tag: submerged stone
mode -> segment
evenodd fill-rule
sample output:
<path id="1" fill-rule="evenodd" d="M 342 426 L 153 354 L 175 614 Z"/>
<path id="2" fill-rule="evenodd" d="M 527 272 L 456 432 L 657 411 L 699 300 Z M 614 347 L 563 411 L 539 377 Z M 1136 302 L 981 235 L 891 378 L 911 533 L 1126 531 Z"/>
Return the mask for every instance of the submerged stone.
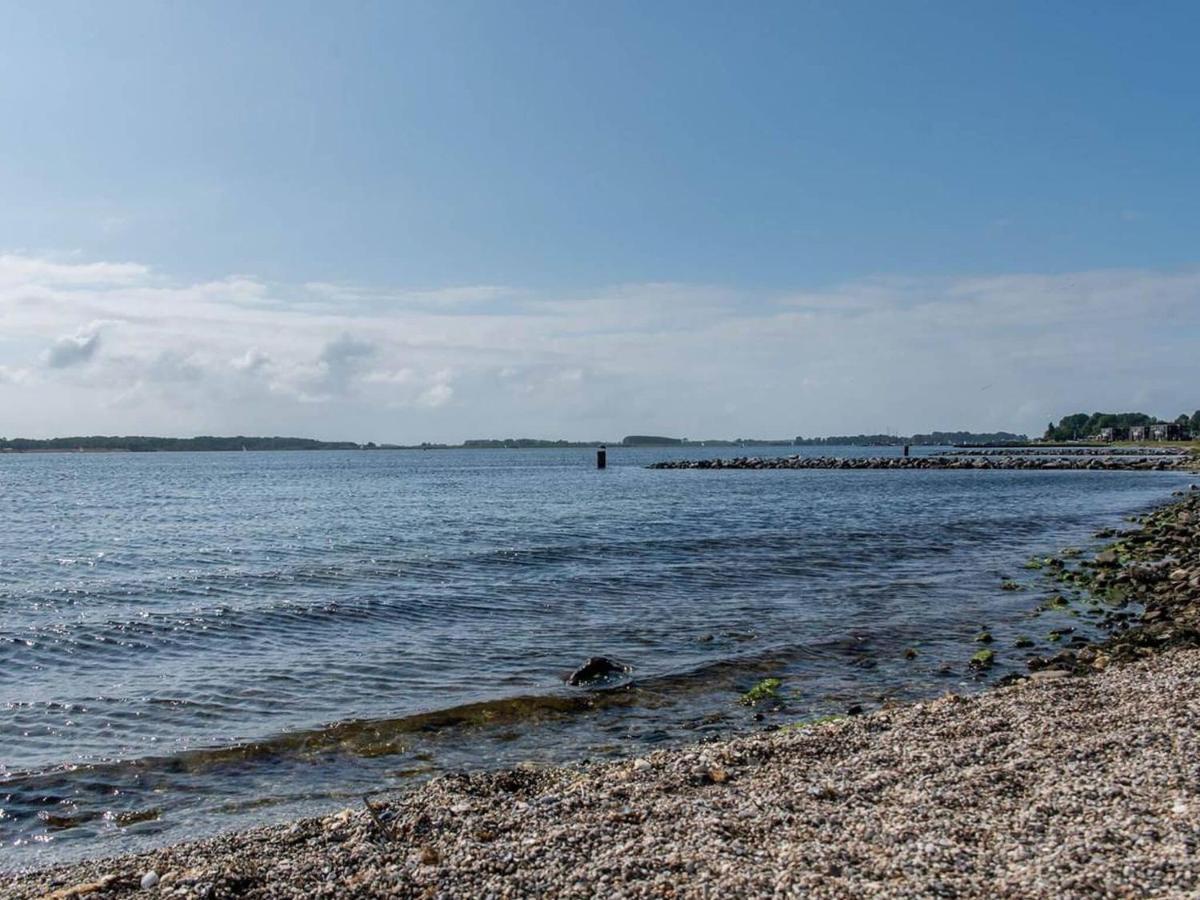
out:
<path id="1" fill-rule="evenodd" d="M 602 682 L 627 673 L 630 668 L 605 657 L 590 657 L 567 678 L 567 683 L 573 686 L 585 686 Z"/>
<path id="2" fill-rule="evenodd" d="M 978 669 L 984 669 L 989 668 L 994 664 L 995 656 L 994 651 L 987 649 L 983 649 L 974 654 L 971 658 L 969 664 L 971 668 Z"/>

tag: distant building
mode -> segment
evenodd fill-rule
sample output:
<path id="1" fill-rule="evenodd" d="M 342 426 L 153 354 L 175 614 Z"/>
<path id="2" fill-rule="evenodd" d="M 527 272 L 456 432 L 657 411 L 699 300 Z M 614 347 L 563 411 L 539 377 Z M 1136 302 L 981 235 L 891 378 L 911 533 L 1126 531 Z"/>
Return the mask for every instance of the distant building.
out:
<path id="1" fill-rule="evenodd" d="M 1150 439 L 1155 441 L 1174 440 L 1179 440 L 1185 437 L 1184 431 L 1180 424 L 1176 423 L 1158 423 L 1150 426 Z"/>
<path id="2" fill-rule="evenodd" d="M 1118 427 L 1106 427 L 1100 429 L 1097 436 L 1100 441 L 1109 442 L 1120 440 L 1124 440 L 1128 437 L 1126 429 Z"/>
<path id="3" fill-rule="evenodd" d="M 1131 426 L 1129 433 L 1129 439 L 1132 441 L 1146 441 L 1149 437 L 1149 427 L 1144 425 L 1140 425 L 1138 426 Z"/>

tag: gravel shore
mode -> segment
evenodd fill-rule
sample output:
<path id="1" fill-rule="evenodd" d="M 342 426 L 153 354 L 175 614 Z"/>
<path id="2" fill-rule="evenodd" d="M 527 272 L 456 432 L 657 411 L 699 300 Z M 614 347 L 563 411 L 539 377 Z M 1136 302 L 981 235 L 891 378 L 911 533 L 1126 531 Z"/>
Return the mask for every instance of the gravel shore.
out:
<path id="1" fill-rule="evenodd" d="M 394 802 L 380 825 L 362 809 L 128 857 L 36 873 L 0 885 L 7 897 L 123 896 L 136 893 L 183 897 L 498 896 L 880 896 L 1064 897 L 1195 896 L 1200 876 L 1200 650 L 1178 650 L 1088 677 L 1055 673 L 965 699 L 954 696 L 851 718 L 594 767 L 445 776 Z M 142 892 L 142 878 L 153 870 L 158 886 Z"/>
<path id="2" fill-rule="evenodd" d="M 1112 547 L 1060 576 L 1146 607 L 1146 621 L 1121 619 L 1109 644 L 1069 650 L 1070 658 L 1033 661 L 1031 678 L 968 697 L 956 696 L 606 764 L 444 776 L 384 804 L 130 856 L 0 878 L 4 897 L 382 897 L 569 896 L 1068 897 L 1196 896 L 1200 890 L 1200 551 L 1200 499 L 1194 494 L 1145 518 L 1142 529 L 1118 536 Z"/>

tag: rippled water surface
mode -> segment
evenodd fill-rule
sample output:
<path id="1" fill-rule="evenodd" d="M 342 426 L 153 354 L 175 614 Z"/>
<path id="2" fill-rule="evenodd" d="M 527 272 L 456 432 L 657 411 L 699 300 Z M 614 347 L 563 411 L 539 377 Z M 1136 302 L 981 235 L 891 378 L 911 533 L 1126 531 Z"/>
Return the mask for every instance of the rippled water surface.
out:
<path id="1" fill-rule="evenodd" d="M 965 664 L 981 624 L 995 633 L 1001 673 L 1024 657 L 1005 648 L 1018 633 L 1040 640 L 1049 625 L 1028 615 L 1049 587 L 1021 566 L 1030 554 L 1088 543 L 1090 534 L 1162 499 L 1187 478 L 1173 473 L 933 471 L 648 471 L 649 461 L 706 451 L 610 450 L 610 469 L 596 472 L 591 451 L 491 451 L 0 455 L 0 869 L 106 853 L 342 806 L 366 791 L 402 786 L 437 770 L 623 755 L 655 743 L 687 741 L 970 684 Z M 629 687 L 596 695 L 565 687 L 562 677 L 587 656 L 610 655 L 634 667 Z M 768 674 L 785 679 L 779 708 L 754 710 L 737 703 L 740 694 Z M 1027 590 L 1001 591 L 1004 577 L 1019 577 Z"/>

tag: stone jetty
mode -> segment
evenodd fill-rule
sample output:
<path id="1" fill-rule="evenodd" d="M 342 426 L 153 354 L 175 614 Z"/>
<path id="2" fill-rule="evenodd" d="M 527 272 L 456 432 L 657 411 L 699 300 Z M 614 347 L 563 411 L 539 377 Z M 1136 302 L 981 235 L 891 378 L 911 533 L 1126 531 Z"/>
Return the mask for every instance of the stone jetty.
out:
<path id="1" fill-rule="evenodd" d="M 1135 455 L 1058 455 L 1010 454 L 999 456 L 952 454 L 924 456 L 857 457 L 809 456 L 757 457 L 753 456 L 719 459 L 669 460 L 651 464 L 646 468 L 663 470 L 678 469 L 747 470 L 752 469 L 868 470 L 887 469 L 933 470 L 944 469 L 1043 470 L 1090 470 L 1141 471 L 1190 470 L 1197 465 L 1196 458 L 1189 453 Z"/>

